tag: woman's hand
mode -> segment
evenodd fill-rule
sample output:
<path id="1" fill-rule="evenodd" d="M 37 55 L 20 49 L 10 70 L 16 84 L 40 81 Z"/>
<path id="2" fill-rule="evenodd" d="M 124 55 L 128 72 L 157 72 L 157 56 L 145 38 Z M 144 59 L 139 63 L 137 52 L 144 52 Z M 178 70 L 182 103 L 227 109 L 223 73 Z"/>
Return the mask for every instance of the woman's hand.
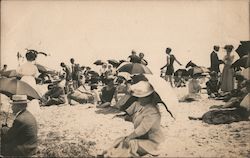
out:
<path id="1" fill-rule="evenodd" d="M 125 148 L 129 148 L 129 141 L 132 139 L 128 136 L 126 137 L 125 138 L 123 142 L 123 147 Z"/>

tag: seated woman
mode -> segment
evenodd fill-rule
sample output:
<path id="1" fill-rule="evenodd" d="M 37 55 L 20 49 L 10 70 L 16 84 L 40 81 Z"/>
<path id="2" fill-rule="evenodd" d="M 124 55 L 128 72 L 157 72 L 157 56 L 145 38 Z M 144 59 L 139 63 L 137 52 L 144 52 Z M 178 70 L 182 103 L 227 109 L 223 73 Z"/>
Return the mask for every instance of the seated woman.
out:
<path id="1" fill-rule="evenodd" d="M 106 86 L 102 88 L 100 96 L 101 101 L 101 105 L 98 106 L 100 107 L 107 107 L 111 105 L 111 102 L 114 96 L 116 90 L 116 86 L 115 88 L 113 81 L 115 79 L 111 78 L 107 78 L 106 81 L 107 81 L 107 85 Z"/>
<path id="2" fill-rule="evenodd" d="M 64 88 L 58 84 L 60 84 L 59 80 L 58 82 L 57 80 L 56 82 L 48 86 L 48 90 L 49 89 L 44 95 L 42 98 L 42 105 L 46 106 L 55 105 L 65 104 L 66 103 L 64 94 L 65 96 Z"/>
<path id="3" fill-rule="evenodd" d="M 180 99 L 180 102 L 191 101 L 199 100 L 201 98 L 200 95 L 201 88 L 198 78 L 201 75 L 199 74 L 193 74 L 191 77 L 193 78 L 189 81 L 188 86 L 188 91 L 189 93 L 185 96 Z"/>
<path id="4" fill-rule="evenodd" d="M 123 151 L 125 150 L 127 154 L 126 157 L 143 156 L 149 154 L 154 156 L 159 155 L 158 150 L 159 145 L 164 139 L 164 137 L 160 127 L 161 117 L 158 105 L 154 94 L 154 90 L 150 83 L 146 81 L 141 81 L 131 86 L 131 94 L 139 99 L 135 102 L 126 110 L 129 119 L 125 120 L 131 120 L 134 125 L 134 131 L 130 134 L 124 138 L 120 139 L 119 138 L 120 142 L 113 147 L 104 152 L 104 156 L 117 157 L 123 157 L 126 155 L 118 155 L 125 152 Z M 112 152 L 115 150 L 119 151 L 121 152 Z M 115 153 L 117 155 L 111 155 Z"/>

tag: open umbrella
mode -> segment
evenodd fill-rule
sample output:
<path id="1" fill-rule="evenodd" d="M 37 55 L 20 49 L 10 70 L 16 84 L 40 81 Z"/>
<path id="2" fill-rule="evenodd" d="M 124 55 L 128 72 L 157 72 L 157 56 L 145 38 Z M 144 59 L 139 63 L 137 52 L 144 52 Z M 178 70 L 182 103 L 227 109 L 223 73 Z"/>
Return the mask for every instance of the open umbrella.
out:
<path id="1" fill-rule="evenodd" d="M 16 70 L 10 70 L 2 72 L 1 71 L 1 75 L 7 77 L 16 77 L 17 75 L 17 74 Z"/>
<path id="2" fill-rule="evenodd" d="M 0 93 L 2 93 L 10 97 L 13 95 L 17 94 L 22 95 L 27 95 L 29 99 L 40 99 L 41 97 L 37 91 L 35 89 L 25 82 L 12 78 L 0 78 Z"/>
<path id="3" fill-rule="evenodd" d="M 93 64 L 98 65 L 102 65 L 106 62 L 102 60 L 101 60 L 96 60 Z"/>
<path id="4" fill-rule="evenodd" d="M 171 115 L 173 118 L 173 114 L 174 114 L 178 113 L 174 110 L 177 109 L 178 104 L 178 100 L 176 95 L 173 89 L 168 82 L 167 82 L 162 78 L 158 76 L 149 74 L 144 74 L 144 75 L 148 80 L 148 81 L 153 87 L 159 98 L 159 101 L 157 102 L 164 104 L 166 107 L 168 111 Z M 169 112 L 172 111 L 173 113 Z"/>
<path id="5" fill-rule="evenodd" d="M 142 64 L 136 63 L 126 63 L 118 67 L 118 71 L 121 72 L 127 72 L 131 74 L 152 74 L 151 70 L 149 68 Z"/>
<path id="6" fill-rule="evenodd" d="M 107 61 L 109 62 L 108 63 L 112 65 L 114 66 L 112 67 L 118 67 L 120 64 L 120 62 L 116 60 L 112 59 L 111 59 Z"/>
<path id="7" fill-rule="evenodd" d="M 178 76 L 179 71 L 182 75 L 183 76 L 189 76 L 190 75 L 186 69 L 179 69 L 174 72 L 174 76 Z"/>
<path id="8" fill-rule="evenodd" d="M 42 73 L 55 74 L 56 74 L 56 71 L 52 69 L 47 67 L 40 64 L 35 64 L 37 67 L 39 72 Z"/>
<path id="9" fill-rule="evenodd" d="M 235 50 L 238 54 L 241 59 L 243 56 L 248 54 L 249 51 L 250 53 L 250 41 L 241 41 L 241 46 L 240 44 L 236 50 Z"/>
<path id="10" fill-rule="evenodd" d="M 242 67 L 246 68 L 250 66 L 248 64 L 247 66 L 248 55 L 246 55 L 242 57 L 234 62 L 231 66 L 233 68 L 237 68 Z"/>

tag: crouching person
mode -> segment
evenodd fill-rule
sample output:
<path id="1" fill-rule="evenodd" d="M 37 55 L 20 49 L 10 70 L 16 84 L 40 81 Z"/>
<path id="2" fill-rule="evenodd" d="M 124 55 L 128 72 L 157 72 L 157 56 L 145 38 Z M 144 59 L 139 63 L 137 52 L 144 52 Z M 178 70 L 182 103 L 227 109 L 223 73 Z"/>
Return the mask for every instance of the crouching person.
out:
<path id="1" fill-rule="evenodd" d="M 84 104 L 89 103 L 94 104 L 94 98 L 93 94 L 87 91 L 82 87 L 84 86 L 81 86 L 78 88 L 74 90 L 74 87 L 72 86 L 70 86 L 69 90 L 69 94 L 67 95 L 68 101 L 68 102 L 71 106 L 72 104 L 73 106 L 72 101 L 73 100 L 81 104 Z"/>
<path id="2" fill-rule="evenodd" d="M 57 82 L 54 83 L 48 86 L 48 92 L 46 92 L 42 98 L 43 102 L 42 104 L 45 106 L 56 105 L 64 104 L 66 103 L 64 89 L 60 84 L 61 83 L 57 81 Z"/>
<path id="3" fill-rule="evenodd" d="M 115 143 L 113 147 L 104 152 L 104 156 L 111 157 L 128 157 L 143 156 L 149 154 L 154 156 L 159 155 L 158 151 L 158 147 L 160 143 L 164 140 L 163 134 L 160 128 L 161 117 L 159 109 L 155 96 L 153 88 L 147 81 L 141 81 L 131 86 L 132 95 L 138 98 L 138 101 L 134 102 L 126 111 L 131 121 L 134 125 L 134 131 L 123 139 L 119 138 L 118 140 L 121 142 Z"/>
<path id="4" fill-rule="evenodd" d="M 12 98 L 12 103 L 11 101 L 13 114 L 15 115 L 15 119 L 11 128 L 7 127 L 7 125 L 1 125 L 3 126 L 1 130 L 1 155 L 6 156 L 21 156 L 26 157 L 34 155 L 36 153 L 37 145 L 37 125 L 35 117 L 27 110 L 26 111 L 28 101 L 27 100 L 27 96 L 25 95 L 14 95 Z"/>

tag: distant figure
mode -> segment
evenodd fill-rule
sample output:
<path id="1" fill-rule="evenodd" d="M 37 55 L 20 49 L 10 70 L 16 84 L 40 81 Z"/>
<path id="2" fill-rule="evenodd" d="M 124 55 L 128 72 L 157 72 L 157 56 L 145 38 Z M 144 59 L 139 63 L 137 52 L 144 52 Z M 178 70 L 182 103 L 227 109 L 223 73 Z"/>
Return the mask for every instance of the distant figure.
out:
<path id="1" fill-rule="evenodd" d="M 181 67 L 182 64 L 177 60 L 173 54 L 170 54 L 172 50 L 171 48 L 166 48 L 167 60 L 167 64 L 160 69 L 164 69 L 166 66 L 167 68 L 165 76 L 166 81 L 170 80 L 169 81 L 170 83 L 173 88 L 172 77 L 172 76 L 174 72 L 174 67 L 173 65 L 175 60 Z"/>
<path id="2" fill-rule="evenodd" d="M 210 98 L 214 98 L 219 96 L 219 92 L 221 84 L 221 83 L 218 79 L 217 72 L 214 71 L 210 73 L 210 77 L 209 81 L 206 82 L 207 91 L 207 95 L 208 94 Z"/>
<path id="3" fill-rule="evenodd" d="M 7 71 L 7 66 L 8 65 L 4 64 L 2 70 L 1 68 L 1 72 L 3 72 Z"/>
<path id="4" fill-rule="evenodd" d="M 139 53 L 140 63 L 146 66 L 147 64 L 148 66 L 148 62 L 144 59 L 144 53 Z"/>
<path id="5" fill-rule="evenodd" d="M 71 65 L 72 77 L 73 85 L 74 89 L 76 89 L 80 86 L 78 85 L 79 75 L 80 68 L 79 64 L 76 64 L 74 58 L 71 58 L 70 61 Z"/>
<path id="6" fill-rule="evenodd" d="M 225 64 L 222 72 L 222 81 L 221 90 L 224 92 L 229 92 L 234 89 L 234 79 L 233 74 L 234 76 L 234 71 L 232 67 L 231 69 L 231 66 L 234 60 L 234 55 L 231 55 L 231 53 L 234 47 L 231 45 L 227 45 L 223 48 L 225 49 L 227 53 L 224 58 L 223 60 Z"/>
<path id="7" fill-rule="evenodd" d="M 213 71 L 217 73 L 221 72 L 220 71 L 219 66 L 222 62 L 223 61 L 219 60 L 217 53 L 218 52 L 220 47 L 218 46 L 214 46 L 214 50 L 213 51 L 210 55 L 211 68 L 210 66 L 211 70 L 210 68 L 211 73 Z"/>
<path id="8" fill-rule="evenodd" d="M 72 73 L 70 67 L 66 65 L 66 64 L 62 62 L 61 64 L 60 64 L 63 69 L 63 70 L 65 73 L 66 74 L 65 79 L 66 80 L 65 85 L 65 93 L 68 93 L 69 91 L 69 85 L 72 80 Z"/>
<path id="9" fill-rule="evenodd" d="M 133 49 L 131 53 L 132 54 L 128 57 L 130 60 L 130 62 L 135 63 L 140 63 L 140 58 L 137 56 L 135 51 Z"/>
<path id="10" fill-rule="evenodd" d="M 37 123 L 35 118 L 27 109 L 26 110 L 28 101 L 26 95 L 13 95 L 11 105 L 12 103 L 12 109 L 14 116 L 15 114 L 15 119 L 11 128 L 7 127 L 7 125 L 2 125 L 1 134 L 1 155 L 8 157 L 30 157 L 36 153 L 37 145 L 37 131 L 38 133 Z"/>

